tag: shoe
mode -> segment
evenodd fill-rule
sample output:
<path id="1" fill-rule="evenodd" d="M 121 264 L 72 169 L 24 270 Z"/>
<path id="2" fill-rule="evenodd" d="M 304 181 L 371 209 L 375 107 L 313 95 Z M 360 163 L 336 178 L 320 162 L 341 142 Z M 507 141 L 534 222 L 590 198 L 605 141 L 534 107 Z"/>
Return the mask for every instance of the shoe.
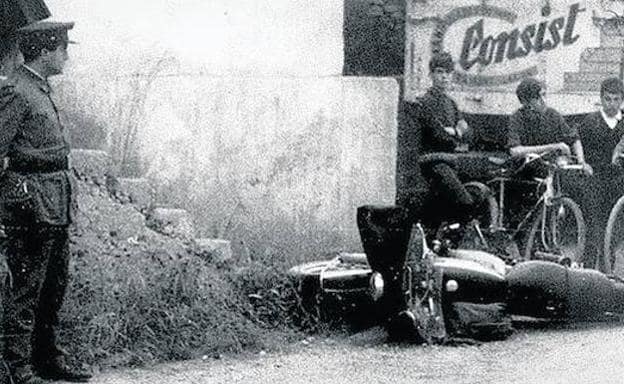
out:
<path id="1" fill-rule="evenodd" d="M 492 191 L 486 186 L 478 182 L 469 182 L 464 185 L 472 197 L 472 204 L 465 206 L 465 219 L 469 220 L 476 219 L 480 221 L 484 225 L 489 225 L 491 220 L 490 213 L 490 208 L 488 205 L 488 198 L 492 195 Z"/>
<path id="2" fill-rule="evenodd" d="M 387 324 L 388 340 L 392 342 L 413 341 L 418 334 L 416 327 L 416 319 L 413 313 L 408 310 L 403 310 L 391 318 L 388 324 Z"/>
<path id="3" fill-rule="evenodd" d="M 37 373 L 42 378 L 53 381 L 82 382 L 88 382 L 92 375 L 87 372 L 74 369 L 68 366 L 63 355 L 53 358 L 53 359 L 41 364 L 37 368 Z"/>
<path id="4" fill-rule="evenodd" d="M 37 376 L 33 371 L 31 366 L 26 366 L 24 367 L 15 368 L 12 373 L 10 382 L 14 384 L 48 384 L 49 382 L 41 377 Z"/>

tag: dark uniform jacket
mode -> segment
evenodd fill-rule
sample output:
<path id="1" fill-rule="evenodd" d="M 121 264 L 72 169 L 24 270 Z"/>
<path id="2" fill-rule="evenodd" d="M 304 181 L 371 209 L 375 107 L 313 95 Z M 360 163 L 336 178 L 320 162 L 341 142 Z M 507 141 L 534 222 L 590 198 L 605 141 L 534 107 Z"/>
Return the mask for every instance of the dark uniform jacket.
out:
<path id="1" fill-rule="evenodd" d="M 4 220 L 7 225 L 27 225 L 31 223 L 40 223 L 54 225 L 68 225 L 71 221 L 71 202 L 73 177 L 68 170 L 68 158 L 70 151 L 67 134 L 61 123 L 57 108 L 51 97 L 52 90 L 46 80 L 23 65 L 0 90 L 0 159 L 8 158 L 3 175 L 0 181 L 0 200 L 4 208 Z"/>

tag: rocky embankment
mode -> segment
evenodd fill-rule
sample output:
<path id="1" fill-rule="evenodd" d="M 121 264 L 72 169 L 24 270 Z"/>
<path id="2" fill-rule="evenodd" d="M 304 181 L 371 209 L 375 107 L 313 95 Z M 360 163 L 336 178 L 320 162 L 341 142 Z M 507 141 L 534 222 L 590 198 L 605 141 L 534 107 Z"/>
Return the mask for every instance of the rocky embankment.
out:
<path id="1" fill-rule="evenodd" d="M 191 216 L 184 209 L 154 206 L 153 190 L 146 179 L 131 179 L 117 178 L 110 174 L 110 158 L 105 152 L 92 150 L 73 150 L 72 155 L 72 166 L 79 181 L 77 194 L 78 210 L 74 232 L 74 238 L 77 243 L 93 240 L 124 249 L 142 243 L 151 247 L 164 247 L 176 253 L 184 249 L 189 249 L 217 263 L 224 262 L 233 257 L 229 241 L 218 239 L 194 238 L 195 230 Z"/>

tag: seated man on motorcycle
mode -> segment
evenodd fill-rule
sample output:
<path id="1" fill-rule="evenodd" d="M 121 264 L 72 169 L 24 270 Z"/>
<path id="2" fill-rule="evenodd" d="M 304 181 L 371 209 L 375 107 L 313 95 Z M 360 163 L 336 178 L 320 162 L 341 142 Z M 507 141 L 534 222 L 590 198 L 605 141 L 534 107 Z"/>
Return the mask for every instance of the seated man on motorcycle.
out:
<path id="1" fill-rule="evenodd" d="M 418 117 L 419 125 L 422 131 L 420 164 L 423 175 L 429 184 L 430 190 L 439 196 L 445 204 L 436 204 L 436 216 L 444 216 L 451 214 L 453 218 L 465 223 L 477 214 L 482 199 L 470 193 L 463 184 L 458 174 L 460 170 L 455 157 L 458 153 L 467 151 L 471 140 L 471 132 L 456 103 L 447 93 L 454 69 L 454 63 L 451 55 L 446 52 L 434 54 L 429 63 L 430 75 L 432 79 L 432 86 L 420 100 L 420 113 Z M 442 206 L 450 207 L 453 212 L 440 214 L 439 209 Z M 426 212 L 419 216 L 429 216 Z"/>

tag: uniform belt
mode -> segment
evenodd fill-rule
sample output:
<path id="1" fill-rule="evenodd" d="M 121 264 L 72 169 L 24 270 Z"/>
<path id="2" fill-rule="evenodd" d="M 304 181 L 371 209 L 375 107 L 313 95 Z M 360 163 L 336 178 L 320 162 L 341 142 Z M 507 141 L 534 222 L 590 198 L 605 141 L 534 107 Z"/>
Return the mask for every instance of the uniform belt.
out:
<path id="1" fill-rule="evenodd" d="M 41 173 L 48 173 L 57 172 L 65 170 L 68 170 L 68 158 L 62 158 L 64 159 L 45 161 L 28 161 L 9 159 L 8 165 L 7 169 L 14 172 L 26 174 Z"/>

